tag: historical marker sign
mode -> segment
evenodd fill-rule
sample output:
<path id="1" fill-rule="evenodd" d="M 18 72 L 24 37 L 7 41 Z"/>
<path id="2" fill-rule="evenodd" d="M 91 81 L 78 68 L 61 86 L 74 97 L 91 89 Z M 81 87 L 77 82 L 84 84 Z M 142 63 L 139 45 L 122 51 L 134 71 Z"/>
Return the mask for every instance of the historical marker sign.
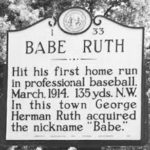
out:
<path id="1" fill-rule="evenodd" d="M 94 141 L 100 143 L 110 141 L 118 142 L 122 141 L 126 143 L 130 141 L 141 141 L 143 137 L 143 130 L 142 128 L 144 120 L 143 114 L 144 102 L 142 90 L 143 84 L 142 78 L 143 38 L 143 28 L 132 28 L 126 27 L 111 21 L 101 16 L 97 16 L 92 20 L 90 16 L 85 10 L 78 8 L 72 8 L 62 13 L 59 18 L 58 22 L 48 18 L 30 27 L 20 31 L 12 31 L 8 32 L 8 50 L 7 99 L 6 132 L 6 141 L 57 141 L 55 142 L 71 141 L 83 145 L 86 140 L 89 143 Z"/>

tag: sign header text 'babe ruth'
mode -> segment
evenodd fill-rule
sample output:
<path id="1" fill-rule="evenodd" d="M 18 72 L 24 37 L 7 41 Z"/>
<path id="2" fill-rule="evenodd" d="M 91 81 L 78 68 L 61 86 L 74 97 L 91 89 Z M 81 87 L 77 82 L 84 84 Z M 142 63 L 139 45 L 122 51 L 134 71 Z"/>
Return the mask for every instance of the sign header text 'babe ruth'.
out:
<path id="1" fill-rule="evenodd" d="M 94 41 L 88 40 L 83 40 L 81 44 L 84 47 L 80 50 L 84 53 L 101 53 L 103 52 L 108 53 L 112 53 L 117 52 L 115 53 L 121 52 L 123 53 L 125 48 L 124 47 L 124 39 L 106 39 L 102 40 L 98 39 L 100 40 L 92 40 Z M 67 53 L 67 49 L 65 48 L 67 44 L 68 44 L 66 40 L 60 40 L 58 41 L 48 41 L 45 45 L 41 42 L 35 43 L 32 41 L 26 41 L 26 54 L 52 54 L 56 53 L 61 54 Z"/>

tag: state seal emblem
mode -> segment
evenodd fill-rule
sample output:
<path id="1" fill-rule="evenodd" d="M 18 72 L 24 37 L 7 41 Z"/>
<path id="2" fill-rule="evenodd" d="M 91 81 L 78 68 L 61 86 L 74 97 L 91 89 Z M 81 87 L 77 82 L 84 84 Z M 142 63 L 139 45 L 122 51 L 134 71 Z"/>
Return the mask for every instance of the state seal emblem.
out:
<path id="1" fill-rule="evenodd" d="M 90 14 L 89 16 L 88 12 L 80 8 L 73 8 L 69 9 L 65 11 L 60 15 L 59 20 L 59 27 L 65 32 L 69 34 L 80 34 L 85 31 L 89 28 L 91 24 L 91 19 L 92 21 Z"/>
<path id="2" fill-rule="evenodd" d="M 64 27 L 65 27 L 67 31 L 74 33 L 75 31 L 75 33 L 77 32 L 81 32 L 84 27 L 86 23 L 86 17 L 83 12 L 75 10 L 69 12 L 65 15 L 64 20 L 63 24 L 64 22 Z"/>

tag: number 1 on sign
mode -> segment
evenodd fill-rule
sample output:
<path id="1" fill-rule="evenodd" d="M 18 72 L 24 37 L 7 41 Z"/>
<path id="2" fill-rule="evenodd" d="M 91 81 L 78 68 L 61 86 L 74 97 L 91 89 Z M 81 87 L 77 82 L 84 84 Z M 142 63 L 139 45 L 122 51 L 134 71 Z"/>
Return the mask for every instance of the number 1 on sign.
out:
<path id="1" fill-rule="evenodd" d="M 55 35 L 54 34 L 54 30 L 52 28 L 51 30 L 51 36 Z"/>

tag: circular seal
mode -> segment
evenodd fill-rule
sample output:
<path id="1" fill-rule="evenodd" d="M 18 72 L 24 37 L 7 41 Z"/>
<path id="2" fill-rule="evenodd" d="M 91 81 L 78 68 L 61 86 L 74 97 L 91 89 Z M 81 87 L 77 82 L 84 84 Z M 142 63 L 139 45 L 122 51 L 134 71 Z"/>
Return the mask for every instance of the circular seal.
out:
<path id="1" fill-rule="evenodd" d="M 68 9 L 61 13 L 58 19 L 58 25 L 61 30 L 67 34 L 76 35 L 81 34 L 88 30 L 90 27 L 92 23 L 92 18 L 88 11 L 84 10 L 86 9 L 75 7 Z"/>
<path id="2" fill-rule="evenodd" d="M 73 10 L 69 11 L 69 12 L 65 14 L 63 21 L 63 24 L 66 30 L 67 31 L 72 33 L 76 33 L 80 32 L 85 28 L 86 22 L 86 18 L 85 14 L 81 11 L 77 10 Z"/>

